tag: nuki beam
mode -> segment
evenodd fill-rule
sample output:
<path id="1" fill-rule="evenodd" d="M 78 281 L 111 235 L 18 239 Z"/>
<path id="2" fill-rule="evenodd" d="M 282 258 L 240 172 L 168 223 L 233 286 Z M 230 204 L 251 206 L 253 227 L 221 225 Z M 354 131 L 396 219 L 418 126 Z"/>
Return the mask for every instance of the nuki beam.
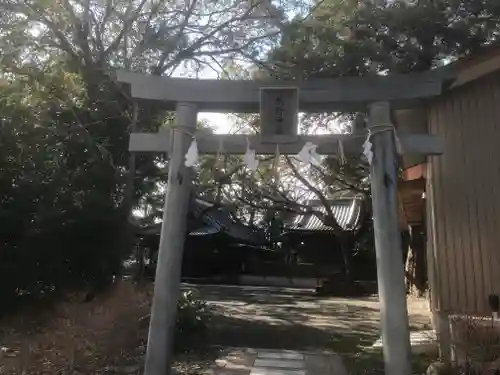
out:
<path id="1" fill-rule="evenodd" d="M 450 78 L 447 71 L 434 70 L 421 73 L 405 74 L 377 75 L 361 77 L 342 77 L 331 79 L 323 79 L 278 81 L 222 80 L 171 78 L 147 75 L 125 71 L 117 71 L 116 76 L 117 81 L 130 86 L 131 97 L 147 101 L 160 101 L 166 110 L 174 110 L 177 102 L 189 102 L 197 105 L 198 111 L 231 112 L 259 112 L 261 101 L 261 90 L 267 88 L 282 88 L 295 87 L 299 90 L 298 108 L 301 112 L 364 111 L 369 103 L 380 101 L 390 101 L 393 108 L 412 106 L 412 102 L 440 95 L 445 82 Z"/>
<path id="2" fill-rule="evenodd" d="M 285 136 L 281 135 L 261 137 L 257 135 L 248 136 L 242 135 L 212 134 L 196 134 L 199 152 L 203 154 L 218 154 L 222 145 L 222 152 L 226 154 L 245 154 L 248 138 L 251 148 L 255 150 L 257 154 L 274 154 L 278 144 L 280 154 L 298 154 L 305 142 L 309 141 L 318 146 L 317 152 L 322 155 L 331 155 L 338 153 L 339 142 L 341 140 L 345 153 L 361 153 L 366 136 L 352 135 Z M 172 142 L 170 132 L 160 132 L 158 133 L 132 133 L 130 137 L 129 150 L 133 152 L 165 152 L 169 153 Z M 437 137 L 425 134 L 402 135 L 398 136 L 402 144 L 403 152 L 407 154 L 432 155 L 440 155 L 443 151 L 442 141 Z"/>

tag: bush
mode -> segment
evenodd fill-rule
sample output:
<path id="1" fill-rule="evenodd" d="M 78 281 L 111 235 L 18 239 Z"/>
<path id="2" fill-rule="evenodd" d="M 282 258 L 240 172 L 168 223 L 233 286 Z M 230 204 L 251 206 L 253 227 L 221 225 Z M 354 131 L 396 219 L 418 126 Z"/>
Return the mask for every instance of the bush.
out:
<path id="1" fill-rule="evenodd" d="M 45 228 L 24 237 L 23 241 L 16 242 L 10 241 L 0 246 L 0 294 L 5 302 L 0 310 L 14 309 L 21 302 L 76 288 L 91 288 L 93 292 L 97 292 L 111 281 L 114 274 L 119 274 L 122 260 L 130 247 L 130 240 L 123 229 L 127 223 L 122 220 L 117 210 L 110 209 L 99 218 L 92 217 L 83 211 L 74 217 L 75 220 Z M 62 223 L 69 215 L 61 219 Z"/>
<path id="2" fill-rule="evenodd" d="M 500 357 L 499 353 L 500 345 L 500 326 L 498 321 L 493 321 L 489 318 L 466 315 L 456 315 L 450 317 L 450 325 L 452 337 L 449 343 L 450 347 L 454 353 L 454 359 L 451 369 L 448 373 L 454 375 L 479 375 L 496 374 L 500 373 Z"/>
<path id="3" fill-rule="evenodd" d="M 197 292 L 193 290 L 189 290 L 187 291 L 183 291 L 179 300 L 178 305 L 176 327 L 176 336 L 175 340 L 176 346 L 176 350 L 180 350 L 184 351 L 193 347 L 195 343 L 199 343 L 206 332 L 211 318 L 211 314 L 206 302 L 202 300 Z"/>
<path id="4" fill-rule="evenodd" d="M 123 258 L 131 250 L 131 238 L 126 215 L 121 208 L 125 179 L 116 164 L 118 158 L 111 158 L 94 140 L 90 145 L 88 133 L 81 131 L 82 126 L 75 124 L 74 114 L 85 110 L 74 107 L 67 111 L 59 111 L 54 116 L 38 107 L 20 103 L 14 104 L 9 93 L 1 89 L 0 94 L 0 214 L 0 295 L 2 299 L 0 313 L 16 307 L 20 302 L 42 297 L 71 288 L 87 288 L 90 283 L 93 289 L 98 289 L 112 278 L 113 273 L 118 272 Z M 104 139 L 108 142 L 110 138 L 101 135 L 94 137 Z"/>

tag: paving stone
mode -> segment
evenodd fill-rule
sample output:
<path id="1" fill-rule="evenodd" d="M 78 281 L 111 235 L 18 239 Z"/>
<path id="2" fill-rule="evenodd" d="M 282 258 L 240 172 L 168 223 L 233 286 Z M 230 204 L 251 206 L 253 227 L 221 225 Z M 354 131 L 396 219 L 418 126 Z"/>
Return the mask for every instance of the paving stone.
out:
<path id="1" fill-rule="evenodd" d="M 304 355 L 300 353 L 292 351 L 278 351 L 280 352 L 273 351 L 275 352 L 269 351 L 259 351 L 258 354 L 257 358 L 262 359 L 277 359 L 298 360 L 304 360 Z"/>
<path id="2" fill-rule="evenodd" d="M 277 368 L 298 369 L 304 369 L 305 365 L 303 360 L 278 359 L 261 359 L 257 358 L 254 363 L 254 367 L 270 367 Z"/>
<path id="3" fill-rule="evenodd" d="M 312 375 L 347 375 L 347 372 L 340 356 L 336 354 L 332 353 L 333 354 L 307 354 L 306 357 L 305 362 L 307 374 Z"/>
<path id="4" fill-rule="evenodd" d="M 306 375 L 306 371 L 304 370 L 294 370 L 286 369 L 268 368 L 264 368 L 254 367 L 251 372 L 250 375 Z"/>
<path id="5" fill-rule="evenodd" d="M 249 373 L 254 363 L 257 353 L 242 349 L 231 349 L 224 352 L 219 359 L 216 360 L 217 367 L 221 368 L 237 370 L 246 371 Z"/>
<path id="6" fill-rule="evenodd" d="M 318 353 L 314 352 L 308 353 L 303 353 L 295 351 L 284 350 L 250 349 L 233 348 L 225 350 L 216 363 L 205 375 L 346 375 L 347 373 L 343 365 L 341 357 L 334 353 L 327 352 Z"/>
<path id="7" fill-rule="evenodd" d="M 250 373 L 250 369 L 243 369 L 227 368 L 215 367 L 206 372 L 205 371 L 205 375 L 249 375 Z"/>
<path id="8" fill-rule="evenodd" d="M 216 359 L 215 364 L 205 371 L 203 371 L 203 375 L 249 375 L 255 359 L 257 355 L 257 352 L 250 349 L 228 348 L 221 353 L 220 357 Z"/>

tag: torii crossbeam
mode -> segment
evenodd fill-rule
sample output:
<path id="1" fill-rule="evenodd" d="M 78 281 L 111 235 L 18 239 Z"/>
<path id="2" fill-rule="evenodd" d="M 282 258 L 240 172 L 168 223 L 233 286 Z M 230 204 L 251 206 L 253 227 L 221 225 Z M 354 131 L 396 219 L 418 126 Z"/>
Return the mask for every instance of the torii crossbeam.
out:
<path id="1" fill-rule="evenodd" d="M 132 134 L 130 140 L 130 152 L 167 152 L 170 158 L 168 180 L 155 284 L 145 368 L 145 375 L 164 375 L 169 374 L 176 317 L 176 308 L 180 287 L 182 255 L 185 237 L 192 171 L 183 164 L 196 126 L 198 111 L 241 112 L 261 112 L 261 135 L 248 138 L 257 154 L 274 154 L 277 144 L 281 154 L 297 154 L 307 140 L 317 145 L 319 153 L 325 155 L 336 154 L 340 139 L 346 153 L 352 152 L 361 153 L 364 139 L 357 136 L 322 135 L 318 136 L 298 136 L 297 131 L 297 111 L 368 111 L 368 128 L 372 130 L 373 158 L 370 171 L 371 177 L 379 297 L 381 308 L 382 336 L 386 375 L 411 375 L 409 328 L 406 301 L 405 279 L 398 219 L 397 182 L 395 153 L 397 148 L 393 131 L 376 131 L 391 128 L 391 106 L 407 107 L 422 99 L 440 95 L 445 77 L 433 72 L 412 75 L 308 81 L 268 82 L 178 79 L 155 77 L 120 71 L 117 76 L 119 81 L 130 86 L 131 94 L 135 99 L 162 101 L 167 109 L 176 110 L 176 125 L 171 133 L 145 134 Z M 247 146 L 246 137 L 241 135 L 201 135 L 196 136 L 200 153 L 218 153 L 222 141 L 224 153 L 244 154 Z M 405 153 L 425 155 L 438 155 L 443 152 L 439 140 L 426 134 L 399 136 Z"/>

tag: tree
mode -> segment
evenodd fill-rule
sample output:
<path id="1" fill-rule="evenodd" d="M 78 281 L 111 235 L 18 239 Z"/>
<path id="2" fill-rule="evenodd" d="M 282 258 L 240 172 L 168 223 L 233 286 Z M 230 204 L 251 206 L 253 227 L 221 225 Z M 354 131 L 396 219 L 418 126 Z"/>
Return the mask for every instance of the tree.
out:
<path id="1" fill-rule="evenodd" d="M 79 112 L 79 107 L 61 107 L 59 112 L 46 111 L 39 105 L 45 103 L 45 95 L 50 94 L 37 89 L 26 81 L 18 80 L 10 84 L 5 84 L 0 91 L 0 145 L 0 169 L 1 203 L 0 220 L 2 242 L 0 246 L 0 283 L 6 308 L 11 307 L 20 294 L 39 296 L 63 287 L 71 287 L 91 283 L 97 287 L 106 283 L 113 274 L 118 272 L 123 253 L 129 238 L 120 231 L 120 218 L 115 210 L 120 200 L 120 180 L 116 178 L 116 170 L 107 153 L 92 141 L 73 116 L 73 112 Z M 66 85 L 56 73 L 44 77 L 47 88 L 53 86 L 53 94 L 71 94 L 71 79 Z"/>
<path id="2" fill-rule="evenodd" d="M 282 36 L 280 47 L 274 50 L 262 64 L 273 68 L 276 74 L 303 77 L 332 77 L 348 75 L 364 75 L 380 71 L 403 72 L 427 70 L 440 63 L 446 58 L 454 58 L 474 52 L 483 45 L 494 42 L 498 37 L 499 32 L 500 10 L 496 1 L 437 0 L 421 0 L 411 3 L 399 0 L 393 2 L 351 1 L 328 0 L 317 2 L 308 20 L 294 20 Z"/>
<path id="3" fill-rule="evenodd" d="M 498 41 L 500 30 L 500 4 L 493 0 L 421 0 L 410 2 L 401 0 L 376 2 L 368 0 L 328 0 L 314 2 L 308 19 L 295 18 L 288 26 L 282 36 L 279 46 L 258 63 L 266 73 L 278 77 L 297 78 L 355 76 L 385 73 L 402 73 L 428 70 L 458 57 L 471 54 L 484 46 Z M 320 126 L 333 118 L 345 115 L 352 119 L 355 114 L 322 114 L 307 117 L 306 126 Z M 409 266 L 412 274 L 422 275 L 425 268 L 425 257 L 411 257 L 420 262 Z M 423 288 L 426 282 L 420 282 L 417 287 Z"/>
<path id="4" fill-rule="evenodd" d="M 183 69 L 195 75 L 202 69 L 217 69 L 231 59 L 256 56 L 278 40 L 285 8 L 278 8 L 265 1 L 240 2 L 236 0 L 223 2 L 195 0 L 187 2 L 142 0 L 138 2 L 104 1 L 7 0 L 0 4 L 0 70 L 3 79 L 1 116 L 3 123 L 0 135 L 2 146 L 0 163 L 2 241 L 0 247 L 0 264 L 11 273 L 2 272 L 2 287 L 15 296 L 20 290 L 33 294 L 96 279 L 90 274 L 98 268 L 103 276 L 108 276 L 119 267 L 121 257 L 128 252 L 131 244 L 126 237 L 130 207 L 142 197 L 154 192 L 166 177 L 158 168 L 166 163 L 162 155 L 153 156 L 140 154 L 130 157 L 128 150 L 128 133 L 133 129 L 155 130 L 174 118 L 155 104 L 135 103 L 114 80 L 112 70 L 121 68 L 161 75 L 170 75 Z M 31 265 L 36 272 L 11 275 L 23 266 Z M 132 201 L 126 197 L 134 192 Z"/>
<path id="5" fill-rule="evenodd" d="M 56 54 L 64 57 L 72 70 L 81 74 L 87 83 L 99 84 L 100 77 L 95 75 L 96 71 L 107 71 L 114 68 L 123 67 L 159 75 L 170 74 L 187 62 L 195 73 L 207 65 L 211 69 L 210 61 L 219 64 L 229 57 L 253 55 L 265 44 L 271 43 L 278 36 L 285 9 L 278 9 L 266 0 L 249 2 L 231 1 L 224 2 L 195 0 L 184 2 L 158 2 L 147 0 L 136 2 L 108 1 L 88 1 L 79 2 L 44 0 L 31 0 L 26 2 L 4 1 L 2 21 L 12 27 L 6 32 L 9 40 L 3 47 L 10 49 L 10 58 L 15 60 L 29 51 L 18 51 L 19 38 L 30 40 L 29 52 L 37 52 L 38 59 Z"/>

